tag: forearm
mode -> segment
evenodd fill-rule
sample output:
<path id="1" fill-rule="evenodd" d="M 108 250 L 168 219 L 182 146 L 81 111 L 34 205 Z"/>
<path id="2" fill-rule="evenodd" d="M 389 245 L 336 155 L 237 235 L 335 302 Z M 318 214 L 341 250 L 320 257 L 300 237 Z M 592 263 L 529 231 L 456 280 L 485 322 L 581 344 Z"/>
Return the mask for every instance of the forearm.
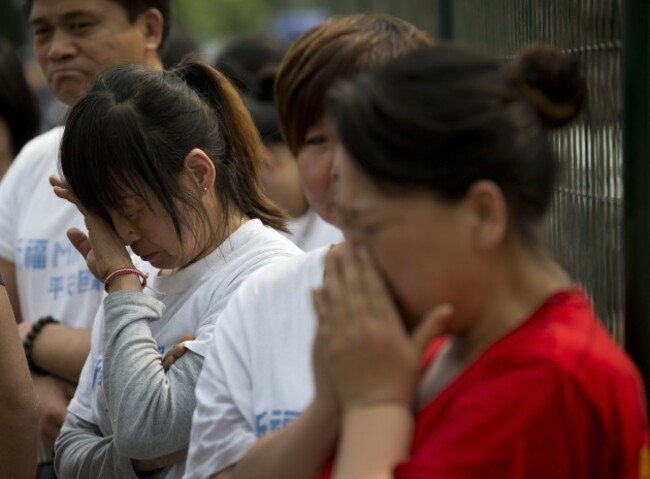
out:
<path id="1" fill-rule="evenodd" d="M 141 293 L 122 292 L 110 294 L 105 301 L 104 344 L 104 389 L 107 397 L 108 411 L 118 449 L 137 459 L 154 458 L 184 449 L 188 445 L 192 413 L 195 406 L 194 387 L 203 362 L 202 357 L 190 351 L 176 361 L 168 372 L 164 371 L 157 345 L 152 337 L 148 322 L 159 318 L 163 308 L 160 302 Z"/>
<path id="2" fill-rule="evenodd" d="M 138 479 L 129 458 L 120 454 L 115 447 L 112 436 L 103 437 L 97 426 L 85 421 L 69 412 L 55 446 L 55 467 L 58 477 L 69 479 L 83 479 L 87 478 L 106 479 L 122 478 L 127 479 Z"/>
<path id="3" fill-rule="evenodd" d="M 90 330 L 73 328 L 62 324 L 48 324 L 39 333 L 33 343 L 31 359 L 37 367 L 51 374 L 76 384 L 90 349 Z"/>
<path id="4" fill-rule="evenodd" d="M 347 411 L 344 416 L 341 437 L 334 474 L 334 479 L 393 479 L 392 469 L 401 461 L 408 457 L 410 447 L 413 424 L 412 412 L 405 405 L 388 403 L 361 407 Z"/>
<path id="5" fill-rule="evenodd" d="M 11 434 L 0 434 L 0 477 L 33 477 L 35 472 L 37 433 L 38 418 L 34 393 L 29 372 L 16 328 L 15 321 L 6 291 L 0 286 L 0 350 L 0 361 L 2 365 L 0 381 L 0 421 L 5 431 L 11 431 Z"/>
<path id="6" fill-rule="evenodd" d="M 187 457 L 187 447 L 185 449 L 156 458 L 140 460 L 136 459 L 131 459 L 131 461 L 134 471 L 139 475 L 155 470 L 165 468 L 177 463 L 185 461 Z"/>
<path id="7" fill-rule="evenodd" d="M 4 259 L 0 258 L 0 273 L 2 274 L 4 279 L 6 292 L 8 297 L 13 311 L 13 315 L 16 323 L 22 322 L 21 310 L 17 288 L 15 264 Z"/>
<path id="8" fill-rule="evenodd" d="M 304 412 L 286 428 L 257 442 L 247 454 L 234 466 L 227 470 L 213 476 L 213 479 L 251 479 L 261 477 L 282 477 L 286 479 L 309 479 L 318 477 L 321 471 L 334 451 L 339 425 L 338 414 L 332 409 L 312 402 Z"/>

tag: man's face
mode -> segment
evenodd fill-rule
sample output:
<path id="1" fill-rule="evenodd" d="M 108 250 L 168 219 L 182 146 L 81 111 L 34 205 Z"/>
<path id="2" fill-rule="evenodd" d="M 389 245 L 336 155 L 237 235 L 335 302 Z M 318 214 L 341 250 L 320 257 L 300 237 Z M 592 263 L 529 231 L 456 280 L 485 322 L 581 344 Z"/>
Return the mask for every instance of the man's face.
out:
<path id="1" fill-rule="evenodd" d="M 57 98 L 70 105 L 84 95 L 93 79 L 102 72 L 119 64 L 132 63 L 150 63 L 152 54 L 156 56 L 157 43 L 152 53 L 152 40 L 146 14 L 142 14 L 134 23 L 130 22 L 125 11 L 120 4 L 111 0 L 34 0 L 29 17 L 29 23 L 33 38 L 33 45 L 36 58 L 44 73 L 49 86 Z"/>

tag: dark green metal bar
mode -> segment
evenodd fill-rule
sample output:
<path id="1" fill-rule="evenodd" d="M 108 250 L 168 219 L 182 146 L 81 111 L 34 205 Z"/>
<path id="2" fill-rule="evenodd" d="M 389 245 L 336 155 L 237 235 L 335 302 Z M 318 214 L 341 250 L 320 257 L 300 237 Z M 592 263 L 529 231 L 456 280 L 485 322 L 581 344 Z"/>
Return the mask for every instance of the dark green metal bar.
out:
<path id="1" fill-rule="evenodd" d="M 648 90 L 650 85 L 650 3 L 646 0 L 625 0 L 623 13 L 624 25 L 623 75 L 624 79 L 623 103 L 624 107 L 623 130 L 624 170 L 624 242 L 625 274 L 625 347 L 640 369 L 647 388 L 650 383 L 650 254 L 648 250 L 650 242 L 650 95 Z"/>
<path id="2" fill-rule="evenodd" d="M 451 40 L 454 38 L 453 25 L 453 0 L 438 0 L 438 38 L 442 40 Z"/>

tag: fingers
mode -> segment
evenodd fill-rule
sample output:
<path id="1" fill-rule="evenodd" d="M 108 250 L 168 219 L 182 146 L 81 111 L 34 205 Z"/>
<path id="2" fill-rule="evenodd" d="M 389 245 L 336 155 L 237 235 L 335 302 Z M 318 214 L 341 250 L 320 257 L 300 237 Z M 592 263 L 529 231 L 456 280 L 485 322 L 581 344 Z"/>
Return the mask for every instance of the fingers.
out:
<path id="1" fill-rule="evenodd" d="M 347 244 L 343 246 L 343 256 L 339 259 L 341 275 L 341 280 L 343 284 L 344 296 L 342 300 L 346 302 L 348 316 L 354 318 L 358 321 L 374 316 L 374 310 L 373 303 L 376 299 L 369 295 L 361 263 L 357 253 Z"/>
<path id="2" fill-rule="evenodd" d="M 162 362 L 163 367 L 164 371 L 168 371 L 174 363 L 176 359 L 174 356 L 167 353 L 163 359 Z"/>
<path id="3" fill-rule="evenodd" d="M 362 282 L 367 297 L 373 299 L 371 304 L 374 314 L 378 320 L 393 321 L 399 317 L 395 306 L 389 291 L 372 261 L 366 248 L 362 246 L 357 248 L 356 255 Z"/>
<path id="4" fill-rule="evenodd" d="M 177 359 L 179 359 L 185 352 L 185 348 L 184 343 L 179 343 L 169 350 L 166 353 L 162 360 L 163 367 L 165 371 L 168 371 Z"/>
<path id="5" fill-rule="evenodd" d="M 411 340 L 418 356 L 421 357 L 425 354 L 427 348 L 435 338 L 447 333 L 450 321 L 454 311 L 453 306 L 449 304 L 443 304 L 435 307 L 426 314 L 412 334 Z"/>
<path id="6" fill-rule="evenodd" d="M 165 371 L 169 370 L 176 360 L 183 356 L 186 351 L 185 341 L 191 341 L 196 339 L 194 335 L 188 334 L 183 337 L 183 341 L 177 344 L 166 352 L 166 353 L 162 360 L 163 367 Z"/>
<path id="7" fill-rule="evenodd" d="M 92 245 L 87 235 L 80 230 L 76 228 L 70 228 L 67 232 L 68 238 L 73 245 L 82 255 L 86 259 L 88 255 L 92 249 Z"/>
<path id="8" fill-rule="evenodd" d="M 67 185 L 62 178 L 58 175 L 54 174 L 55 175 L 50 175 L 49 180 L 50 184 L 54 187 L 66 188 L 68 186 Z"/>
<path id="9" fill-rule="evenodd" d="M 335 328 L 343 326 L 343 322 L 349 320 L 346 308 L 346 298 L 347 294 L 345 290 L 346 286 L 344 280 L 342 271 L 340 261 L 336 253 L 329 253 L 326 258 L 326 264 L 323 285 L 319 292 L 315 301 L 315 307 L 318 303 L 317 312 L 321 321 L 327 321 L 330 327 Z"/>
<path id="10" fill-rule="evenodd" d="M 49 178 L 50 183 L 53 187 L 55 195 L 72 203 L 78 208 L 81 213 L 85 215 L 86 211 L 82 204 L 66 182 L 61 178 L 57 175 L 51 175 Z"/>

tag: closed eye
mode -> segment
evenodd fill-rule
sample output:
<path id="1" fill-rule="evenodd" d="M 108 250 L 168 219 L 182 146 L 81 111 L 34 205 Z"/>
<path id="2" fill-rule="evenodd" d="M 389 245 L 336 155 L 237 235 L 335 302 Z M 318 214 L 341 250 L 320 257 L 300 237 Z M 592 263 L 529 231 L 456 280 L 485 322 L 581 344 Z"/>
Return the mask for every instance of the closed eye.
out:
<path id="1" fill-rule="evenodd" d="M 305 141 L 305 145 L 316 146 L 320 145 L 325 144 L 328 140 L 327 136 L 323 135 L 311 135 L 313 136 L 308 136 Z"/>

